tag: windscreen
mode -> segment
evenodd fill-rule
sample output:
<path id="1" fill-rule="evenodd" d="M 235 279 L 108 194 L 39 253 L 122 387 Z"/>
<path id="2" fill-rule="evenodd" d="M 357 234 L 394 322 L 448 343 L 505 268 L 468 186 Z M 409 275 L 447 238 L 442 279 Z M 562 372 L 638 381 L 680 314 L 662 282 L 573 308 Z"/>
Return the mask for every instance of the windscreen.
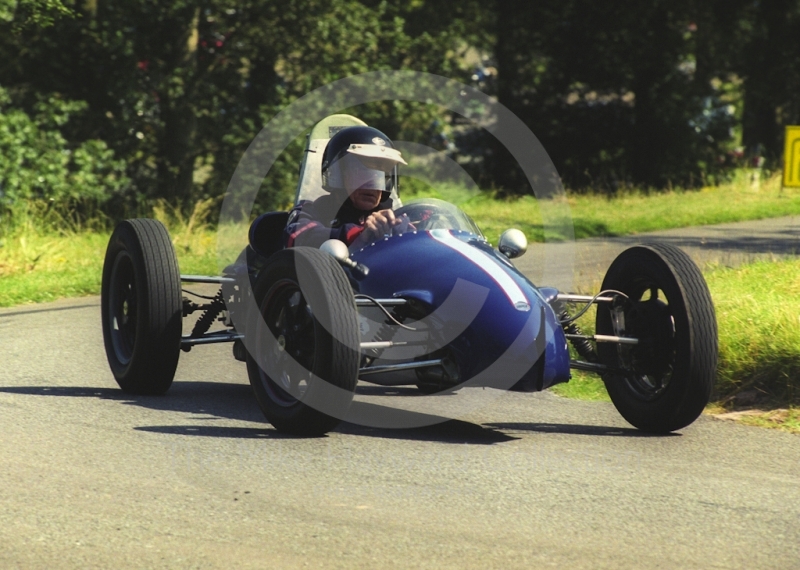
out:
<path id="1" fill-rule="evenodd" d="M 471 218 L 456 206 L 442 200 L 431 198 L 424 198 L 410 201 L 394 212 L 397 217 L 406 214 L 416 230 L 423 231 L 438 229 L 444 229 L 465 231 L 483 237 L 482 232 Z"/>

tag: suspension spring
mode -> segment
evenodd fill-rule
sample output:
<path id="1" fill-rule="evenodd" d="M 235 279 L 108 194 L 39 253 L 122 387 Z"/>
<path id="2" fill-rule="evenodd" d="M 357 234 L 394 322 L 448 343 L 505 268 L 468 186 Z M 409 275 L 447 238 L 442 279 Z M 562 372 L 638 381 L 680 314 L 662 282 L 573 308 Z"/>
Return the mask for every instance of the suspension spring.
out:
<path id="1" fill-rule="evenodd" d="M 558 320 L 562 323 L 562 327 L 565 333 L 572 335 L 576 335 L 585 336 L 580 328 L 574 321 L 570 322 L 571 317 L 565 306 L 562 302 L 556 300 L 550 303 L 558 316 Z M 599 360 L 597 353 L 588 338 L 569 338 L 570 342 L 580 356 L 585 360 L 592 363 L 597 363 Z"/>
<path id="2" fill-rule="evenodd" d="M 398 327 L 386 319 L 373 338 L 377 340 L 382 341 L 391 341 L 397 331 Z M 373 348 L 366 351 L 371 358 L 379 358 L 381 355 L 384 349 Z"/>
<path id="3" fill-rule="evenodd" d="M 225 308 L 225 305 L 222 290 L 220 290 L 212 300 L 206 311 L 199 317 L 194 326 L 190 336 L 196 338 L 201 336 L 208 331 L 215 320 Z"/>

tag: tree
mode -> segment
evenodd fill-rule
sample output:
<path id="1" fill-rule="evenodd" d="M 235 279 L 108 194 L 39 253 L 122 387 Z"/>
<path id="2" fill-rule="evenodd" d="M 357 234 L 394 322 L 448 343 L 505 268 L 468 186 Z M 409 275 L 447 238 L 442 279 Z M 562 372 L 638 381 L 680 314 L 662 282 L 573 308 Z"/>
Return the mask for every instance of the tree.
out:
<path id="1" fill-rule="evenodd" d="M 128 160 L 138 195 L 167 197 L 186 204 L 193 198 L 193 174 L 196 160 L 212 156 L 221 143 L 225 113 L 234 110 L 233 122 L 245 115 L 255 116 L 255 109 L 269 97 L 269 93 L 253 93 L 246 81 L 254 60 L 257 64 L 265 54 L 254 46 L 253 38 L 269 34 L 275 3 L 245 3 L 232 7 L 223 2 L 178 1 L 164 4 L 148 0 L 134 0 L 130 2 L 86 4 L 73 21 L 62 21 L 46 32 L 36 30 L 26 33 L 20 55 L 3 73 L 4 81 L 16 86 L 24 104 L 30 105 L 37 93 L 55 92 L 89 103 L 83 122 L 76 124 L 68 135 L 76 139 L 100 137 Z M 20 46 L 16 44 L 7 47 L 9 52 Z"/>
<path id="2" fill-rule="evenodd" d="M 57 127 L 65 125 L 73 115 L 81 112 L 86 105 L 80 102 L 66 101 L 54 97 L 37 104 L 33 117 L 12 105 L 6 89 L 0 88 L 0 212 L 13 207 L 15 203 L 35 199 L 49 202 L 59 213 L 79 216 L 84 214 L 87 206 L 95 207 L 127 184 L 122 161 L 116 159 L 102 140 L 89 140 L 77 145 L 71 145 L 61 134 Z"/>
<path id="3" fill-rule="evenodd" d="M 748 38 L 740 60 L 740 72 L 744 79 L 744 93 L 743 142 L 751 156 L 765 156 L 773 165 L 779 160 L 783 149 L 783 126 L 800 123 L 800 71 L 798 64 L 800 57 L 800 0 L 760 0 L 746 3 L 742 25 L 746 27 Z"/>
<path id="4" fill-rule="evenodd" d="M 516 111 L 541 139 L 562 175 L 573 188 L 587 186 L 613 189 L 626 182 L 658 187 L 674 184 L 695 184 L 715 168 L 716 160 L 727 144 L 727 118 L 712 107 L 721 105 L 710 79 L 714 72 L 704 65 L 702 78 L 697 73 L 698 36 L 697 6 L 692 0 L 639 2 L 632 0 L 600 4 L 586 0 L 549 0 L 525 5 L 497 0 L 497 53 L 501 102 Z M 497 173 L 499 177 L 509 169 L 500 161 Z M 712 114 L 718 121 L 699 120 Z"/>
<path id="5" fill-rule="evenodd" d="M 329 81 L 371 69 L 416 69 L 448 74 L 453 70 L 459 25 L 440 13 L 436 30 L 421 30 L 418 14 L 431 10 L 429 3 L 417 1 L 408 6 L 349 0 L 252 0 L 234 3 L 227 0 L 179 0 L 163 4 L 154 0 L 131 0 L 127 2 L 89 2 L 76 9 L 78 18 L 59 22 L 46 32 L 30 30 L 20 37 L 5 38 L 1 49 L 8 55 L 0 65 L 0 84 L 9 85 L 15 101 L 30 109 L 41 93 L 58 93 L 70 99 L 87 101 L 88 107 L 81 120 L 71 122 L 64 136 L 72 140 L 102 139 L 128 162 L 134 196 L 164 197 L 186 205 L 200 197 L 221 194 L 245 146 L 273 114 L 295 98 Z M 426 114 L 405 105 L 376 104 L 363 110 L 366 119 L 395 133 L 427 127 Z M 286 161 L 276 166 L 277 187 L 268 190 L 275 195 L 284 192 L 297 167 Z"/>
<path id="6" fill-rule="evenodd" d="M 20 30 L 30 28 L 44 28 L 48 27 L 61 18 L 74 16 L 73 12 L 63 4 L 62 0 L 0 0 L 0 21 L 10 22 L 14 30 Z"/>

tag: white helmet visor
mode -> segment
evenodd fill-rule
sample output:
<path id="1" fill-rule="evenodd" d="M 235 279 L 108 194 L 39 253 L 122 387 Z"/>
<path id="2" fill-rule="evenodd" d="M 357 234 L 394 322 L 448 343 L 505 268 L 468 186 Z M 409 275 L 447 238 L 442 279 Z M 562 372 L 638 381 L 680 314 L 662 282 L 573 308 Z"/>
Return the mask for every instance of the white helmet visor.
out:
<path id="1" fill-rule="evenodd" d="M 386 173 L 381 170 L 370 168 L 363 164 L 359 158 L 349 154 L 343 158 L 337 163 L 343 163 L 343 177 L 345 189 L 349 192 L 362 188 L 367 189 L 384 191 L 386 188 Z"/>
<path id="2" fill-rule="evenodd" d="M 398 150 L 389 147 L 373 145 L 351 144 L 344 155 L 332 163 L 327 172 L 328 185 L 333 188 L 344 188 L 349 194 L 359 188 L 387 191 L 386 177 L 390 176 L 397 164 L 406 164 Z"/>

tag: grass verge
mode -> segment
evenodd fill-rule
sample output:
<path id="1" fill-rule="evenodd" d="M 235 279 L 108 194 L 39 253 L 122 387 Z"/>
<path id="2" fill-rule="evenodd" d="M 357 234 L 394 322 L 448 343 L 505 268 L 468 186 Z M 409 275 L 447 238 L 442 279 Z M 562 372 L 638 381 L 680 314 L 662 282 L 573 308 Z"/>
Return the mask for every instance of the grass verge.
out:
<path id="1" fill-rule="evenodd" d="M 523 231 L 530 241 L 540 242 L 546 240 L 542 225 L 545 218 L 551 230 L 546 239 L 564 239 L 572 227 L 576 239 L 595 237 L 628 235 L 674 228 L 724 223 L 800 214 L 800 189 L 781 188 L 780 178 L 775 176 L 754 185 L 748 172 L 742 172 L 729 184 L 697 190 L 677 190 L 665 192 L 625 191 L 611 197 L 595 194 L 569 195 L 565 203 L 551 204 L 541 203 L 531 196 L 502 200 L 494 199 L 490 193 L 473 194 L 449 188 L 424 193 L 455 202 L 476 220 L 490 242 L 496 243 L 504 230 L 514 227 Z M 412 198 L 422 194 L 403 197 Z"/>
<path id="2" fill-rule="evenodd" d="M 61 298 L 100 294 L 102 267 L 110 232 L 103 230 L 74 228 L 61 226 L 57 229 L 47 223 L 37 224 L 31 217 L 13 227 L 5 228 L 0 245 L 0 308 L 29 303 L 45 302 Z M 167 225 L 183 273 L 205 274 L 218 274 L 216 250 L 216 233 L 211 230 L 205 221 L 210 213 L 211 202 L 199 202 L 191 216 L 185 218 L 161 202 L 152 209 L 152 216 Z"/>
<path id="3" fill-rule="evenodd" d="M 109 235 L 104 233 L 85 233 L 65 236 L 30 234 L 6 238 L 0 251 L 0 306 L 4 307 L 27 303 L 43 302 L 61 298 L 96 294 L 100 288 L 102 262 Z"/>

